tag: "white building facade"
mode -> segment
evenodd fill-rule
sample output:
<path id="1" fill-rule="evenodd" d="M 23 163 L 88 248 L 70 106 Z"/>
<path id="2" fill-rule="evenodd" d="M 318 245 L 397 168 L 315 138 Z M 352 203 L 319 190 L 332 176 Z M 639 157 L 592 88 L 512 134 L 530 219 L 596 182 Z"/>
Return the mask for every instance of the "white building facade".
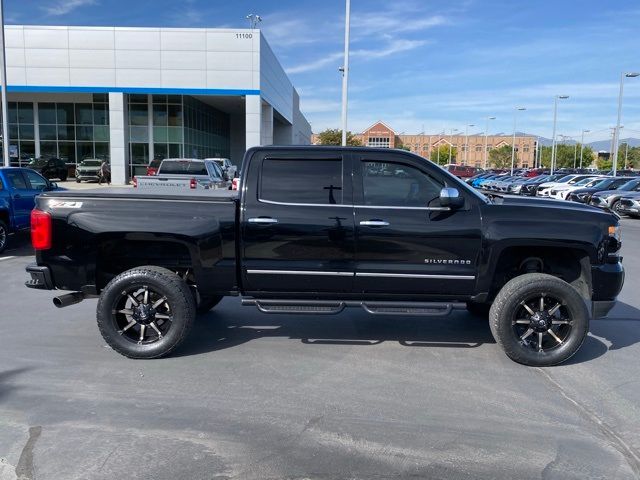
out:
<path id="1" fill-rule="evenodd" d="M 260 31 L 245 29 L 202 29 L 99 27 L 5 26 L 8 94 L 10 153 L 13 161 L 42 156 L 53 156 L 64 159 L 71 167 L 86 158 L 106 158 L 111 162 L 113 184 L 125 184 L 132 176 L 143 174 L 149 161 L 154 158 L 185 157 L 193 158 L 226 157 L 239 165 L 245 150 L 253 146 L 276 144 L 310 144 L 311 126 L 300 111 L 298 94 Z"/>

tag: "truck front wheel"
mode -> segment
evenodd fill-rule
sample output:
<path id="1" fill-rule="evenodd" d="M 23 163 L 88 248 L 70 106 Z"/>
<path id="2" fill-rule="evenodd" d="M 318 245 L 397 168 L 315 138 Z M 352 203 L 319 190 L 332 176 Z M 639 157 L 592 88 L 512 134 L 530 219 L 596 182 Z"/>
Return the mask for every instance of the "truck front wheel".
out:
<path id="1" fill-rule="evenodd" d="M 175 273 L 160 267 L 150 266 L 131 269 L 115 277 L 102 291 L 97 307 L 97 320 L 100 331 L 105 340 L 115 351 L 129 358 L 158 358 L 167 355 L 182 343 L 192 326 L 195 316 L 196 306 L 188 285 Z"/>
<path id="2" fill-rule="evenodd" d="M 496 297 L 491 307 L 489 317 L 490 327 L 495 340 L 512 360 L 525 365 L 534 366 L 550 366 L 562 363 L 575 354 L 582 344 L 588 332 L 589 326 L 589 313 L 584 300 L 572 286 L 560 279 L 547 274 L 533 273 L 519 276 L 505 284 Z"/>

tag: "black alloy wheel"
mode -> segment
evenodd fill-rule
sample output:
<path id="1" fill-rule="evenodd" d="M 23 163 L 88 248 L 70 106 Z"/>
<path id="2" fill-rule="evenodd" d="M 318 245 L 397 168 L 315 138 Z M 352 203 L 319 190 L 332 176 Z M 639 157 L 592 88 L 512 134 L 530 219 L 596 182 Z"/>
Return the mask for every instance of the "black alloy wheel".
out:
<path id="1" fill-rule="evenodd" d="M 187 335 L 195 318 L 195 303 L 190 290 L 186 283 L 174 273 L 161 267 L 145 266 L 126 271 L 114 278 L 101 293 L 97 308 L 98 327 L 106 342 L 119 353 L 130 358 L 157 358 L 167 355 L 181 343 Z"/>
<path id="2" fill-rule="evenodd" d="M 492 333 L 497 342 L 511 359 L 519 363 L 532 366 L 548 366 L 560 364 L 575 354 L 582 344 L 588 332 L 590 315 L 585 300 L 574 287 L 561 279 L 547 274 L 531 273 L 516 277 L 505 284 L 497 295 L 491 307 L 489 319 Z"/>

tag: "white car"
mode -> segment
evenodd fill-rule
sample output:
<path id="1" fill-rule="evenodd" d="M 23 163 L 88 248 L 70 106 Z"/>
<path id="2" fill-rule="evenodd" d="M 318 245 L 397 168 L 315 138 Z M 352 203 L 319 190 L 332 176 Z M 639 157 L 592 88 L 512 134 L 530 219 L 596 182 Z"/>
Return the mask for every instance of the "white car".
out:
<path id="1" fill-rule="evenodd" d="M 557 199 L 566 200 L 569 194 L 576 189 L 592 187 L 606 177 L 602 176 L 593 176 L 586 178 L 572 184 L 569 183 L 552 187 L 549 192 L 549 197 Z"/>
<path id="2" fill-rule="evenodd" d="M 588 178 L 593 176 L 591 175 L 576 174 L 572 174 L 561 178 L 553 182 L 549 182 L 541 184 L 538 188 L 536 195 L 542 197 L 550 197 L 550 192 L 554 187 L 558 187 L 564 185 L 572 185 L 583 179 Z"/>

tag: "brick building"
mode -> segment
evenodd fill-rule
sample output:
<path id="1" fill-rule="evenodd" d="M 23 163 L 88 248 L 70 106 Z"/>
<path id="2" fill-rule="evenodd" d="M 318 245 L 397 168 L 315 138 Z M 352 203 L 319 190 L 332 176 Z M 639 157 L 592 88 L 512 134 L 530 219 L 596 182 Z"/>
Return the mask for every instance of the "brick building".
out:
<path id="1" fill-rule="evenodd" d="M 485 138 L 483 134 L 470 134 L 467 139 L 464 134 L 457 133 L 452 136 L 447 134 L 420 134 L 412 135 L 398 134 L 380 120 L 360 134 L 354 135 L 361 141 L 364 146 L 388 148 L 404 148 L 426 158 L 431 158 L 431 153 L 441 146 L 451 146 L 457 150 L 457 157 L 454 163 L 480 167 L 485 167 L 485 160 L 488 156 L 488 152 L 492 149 L 501 147 L 505 145 L 511 146 L 513 138 L 511 135 L 489 135 L 486 140 L 487 152 L 486 158 L 484 152 Z M 536 151 L 536 136 L 520 135 L 515 137 L 517 167 L 533 167 Z M 312 144 L 318 144 L 318 137 L 316 133 L 312 137 Z"/>

